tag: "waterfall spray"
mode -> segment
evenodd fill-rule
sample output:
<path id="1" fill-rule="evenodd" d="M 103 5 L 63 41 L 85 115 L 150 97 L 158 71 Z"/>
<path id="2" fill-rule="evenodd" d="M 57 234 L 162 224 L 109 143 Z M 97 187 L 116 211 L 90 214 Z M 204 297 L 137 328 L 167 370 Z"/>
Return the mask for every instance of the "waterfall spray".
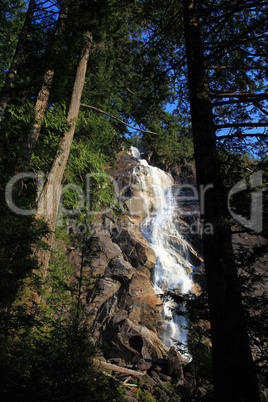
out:
<path id="1" fill-rule="evenodd" d="M 140 194 L 148 199 L 149 194 L 150 202 L 140 228 L 142 233 L 154 250 L 157 259 L 154 271 L 153 279 L 155 291 L 160 297 L 166 295 L 169 291 L 173 291 L 177 294 L 184 295 L 191 292 L 194 284 L 191 278 L 192 267 L 189 261 L 187 245 L 179 230 L 178 214 L 175 210 L 176 202 L 172 193 L 173 180 L 171 176 L 160 169 L 149 165 L 147 161 L 141 158 L 137 148 L 131 146 L 131 151 L 133 156 L 139 159 L 141 165 L 135 169 L 134 174 L 136 181 L 140 187 Z M 174 311 L 176 304 L 171 298 L 163 297 L 163 327 L 158 336 L 166 347 L 177 346 L 187 359 L 191 359 L 187 347 L 187 319 L 183 316 L 178 316 Z"/>

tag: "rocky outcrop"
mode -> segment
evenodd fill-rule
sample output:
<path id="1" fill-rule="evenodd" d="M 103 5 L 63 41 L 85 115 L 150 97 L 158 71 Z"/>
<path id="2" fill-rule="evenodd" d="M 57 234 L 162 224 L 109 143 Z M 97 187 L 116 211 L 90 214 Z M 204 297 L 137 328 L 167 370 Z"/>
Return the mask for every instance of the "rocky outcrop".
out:
<path id="1" fill-rule="evenodd" d="M 99 245 L 102 255 L 93 263 L 95 276 L 100 278 L 89 301 L 88 309 L 92 319 L 94 331 L 94 336 L 104 343 L 109 343 L 112 347 L 110 352 L 117 356 L 126 358 L 130 360 L 135 356 L 141 356 L 145 358 L 160 358 L 166 356 L 166 351 L 156 334 L 159 323 L 159 317 L 162 306 L 162 302 L 155 294 L 150 278 L 152 269 L 155 263 L 155 256 L 153 251 L 134 226 L 132 230 L 121 226 L 118 230 L 118 234 L 112 239 L 108 233 L 99 237 Z M 107 224 L 108 219 L 107 215 L 103 219 L 103 224 Z M 100 270 L 97 269 L 100 262 Z M 125 225 L 130 223 L 126 221 Z M 105 265 L 103 256 L 105 256 Z"/>
<path id="2" fill-rule="evenodd" d="M 133 361 L 134 358 L 155 359 L 167 358 L 168 352 L 156 334 L 161 330 L 160 314 L 163 308 L 161 299 L 155 293 L 151 279 L 156 260 L 155 252 L 142 235 L 139 228 L 141 222 L 148 210 L 153 212 L 158 206 L 157 192 L 149 186 L 151 178 L 146 171 L 146 166 L 140 165 L 138 160 L 125 153 L 120 153 L 114 169 L 107 168 L 107 173 L 113 176 L 121 205 L 121 209 L 126 212 L 117 215 L 111 212 L 107 212 L 97 219 L 93 229 L 96 233 L 96 256 L 90 262 L 90 266 L 83 267 L 83 275 L 90 277 L 90 288 L 84 285 L 81 294 L 81 300 L 85 307 L 90 320 L 94 338 L 107 346 L 108 354 L 112 357 L 121 357 L 128 361 Z M 69 261 L 75 264 L 79 272 L 79 249 L 72 249 L 68 255 Z M 200 264 L 200 256 L 189 243 L 189 251 L 196 266 Z M 172 178 L 160 172 L 159 176 L 162 186 L 168 186 Z M 171 369 L 178 374 L 180 370 L 179 367 Z M 201 292 L 197 284 L 195 293 Z M 134 180 L 141 175 L 143 180 Z M 180 360 L 177 353 L 177 362 Z"/>
<path id="3" fill-rule="evenodd" d="M 134 358 L 132 364 L 127 364 L 123 358 L 111 358 L 106 361 L 104 358 L 93 360 L 97 370 L 103 371 L 108 369 L 113 374 L 107 374 L 121 383 L 127 390 L 124 399 L 127 402 L 134 402 L 138 400 L 153 400 L 167 401 L 180 401 L 183 395 L 183 400 L 200 402 L 200 396 L 207 397 L 206 383 L 201 387 L 197 385 L 192 363 L 185 365 L 175 348 L 171 348 L 168 359 L 158 359 Z"/>
<path id="4" fill-rule="evenodd" d="M 90 289 L 84 285 L 81 294 L 82 302 L 86 309 L 93 332 L 93 337 L 108 346 L 110 356 L 122 357 L 126 360 L 131 361 L 135 358 L 157 359 L 166 357 L 167 351 L 157 336 L 157 332 L 161 325 L 159 319 L 162 306 L 161 299 L 156 296 L 151 280 L 152 271 L 156 261 L 154 252 L 140 232 L 139 225 L 143 217 L 143 207 L 131 209 L 130 201 L 135 199 L 138 193 L 133 194 L 133 171 L 139 164 L 137 160 L 126 154 L 121 154 L 118 159 L 116 169 L 107 169 L 108 173 L 112 175 L 116 182 L 117 191 L 121 194 L 122 206 L 129 211 L 117 217 L 112 213 L 106 213 L 97 219 L 93 229 L 96 233 L 96 256 L 90 261 L 90 265 L 83 268 L 84 277 L 90 277 L 93 284 Z M 73 248 L 68 255 L 68 259 L 73 265 L 78 278 L 81 255 L 79 249 Z M 74 279 L 71 286 L 77 286 Z"/>

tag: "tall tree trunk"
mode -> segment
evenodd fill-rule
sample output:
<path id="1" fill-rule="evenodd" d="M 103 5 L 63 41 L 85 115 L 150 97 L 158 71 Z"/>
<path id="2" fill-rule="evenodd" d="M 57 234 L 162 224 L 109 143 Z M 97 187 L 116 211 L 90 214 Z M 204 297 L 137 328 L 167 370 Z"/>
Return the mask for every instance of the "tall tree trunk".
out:
<path id="1" fill-rule="evenodd" d="M 47 179 L 39 197 L 38 204 L 38 210 L 37 215 L 45 219 L 49 223 L 50 233 L 48 238 L 44 239 L 50 248 L 52 244 L 56 222 L 58 209 L 60 200 L 61 190 L 61 183 L 68 158 L 73 138 L 77 119 L 79 111 L 81 98 L 84 85 L 92 38 L 91 34 L 87 34 L 87 40 L 81 52 L 80 58 L 77 67 L 70 105 L 68 111 L 67 120 L 69 124 L 69 129 L 63 136 L 60 141 L 55 158 Z M 45 276 L 50 256 L 50 250 L 40 250 L 38 253 L 38 258 Z"/>
<path id="2" fill-rule="evenodd" d="M 27 36 L 32 20 L 35 10 L 36 4 L 36 0 L 30 0 L 26 17 L 18 41 L 15 53 L 9 70 L 7 74 L 6 80 L 0 96 L 0 122 L 5 112 L 8 101 L 11 89 L 15 79 L 17 73 L 18 67 L 21 61 L 23 50 L 26 40 Z"/>
<path id="3" fill-rule="evenodd" d="M 205 192 L 205 201 L 204 220 L 204 227 L 208 222 L 213 228 L 213 234 L 203 234 L 204 257 L 209 298 L 209 304 L 212 334 L 212 352 L 215 398 L 216 402 L 246 402 L 259 401 L 259 397 L 256 378 L 247 334 L 244 322 L 241 297 L 232 245 L 231 233 L 228 223 L 228 212 L 226 198 L 226 192 L 221 180 L 216 144 L 216 139 L 209 88 L 206 72 L 201 38 L 193 0 L 184 0 L 184 25 L 188 71 L 189 88 L 197 179 L 198 186 L 212 186 Z"/>
<path id="4" fill-rule="evenodd" d="M 68 0 L 63 0 L 61 3 L 61 11 L 59 15 L 55 30 L 54 37 L 50 48 L 48 54 L 48 64 L 46 69 L 44 73 L 43 80 L 41 87 L 38 93 L 37 98 L 35 105 L 34 112 L 34 118 L 29 130 L 26 142 L 24 146 L 24 159 L 27 164 L 31 159 L 34 148 L 40 133 L 41 126 L 48 101 L 49 96 L 54 76 L 55 68 L 53 61 L 53 57 L 58 54 L 62 40 L 62 38 L 65 28 L 65 21 L 67 17 L 68 11 Z"/>

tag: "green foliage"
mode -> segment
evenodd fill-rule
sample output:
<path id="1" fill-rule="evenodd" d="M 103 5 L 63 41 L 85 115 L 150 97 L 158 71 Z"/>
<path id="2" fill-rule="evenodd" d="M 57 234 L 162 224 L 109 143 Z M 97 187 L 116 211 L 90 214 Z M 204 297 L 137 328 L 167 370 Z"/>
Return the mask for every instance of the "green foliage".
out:
<path id="1" fill-rule="evenodd" d="M 224 150 L 219 153 L 219 158 L 221 169 L 222 177 L 224 181 L 225 186 L 228 187 L 232 186 L 242 179 L 248 176 L 254 170 L 257 165 L 257 161 L 253 159 L 246 153 L 241 154 L 232 152 L 228 150 Z"/>
<path id="2" fill-rule="evenodd" d="M 103 158 L 105 158 L 105 162 L 109 162 L 115 158 L 115 156 L 119 151 L 121 149 L 122 133 L 113 126 L 113 120 L 101 114 L 94 111 L 84 111 L 80 116 L 79 120 L 77 124 L 77 131 L 76 138 L 82 137 L 90 141 L 92 152 L 98 153 L 102 152 Z"/>
<path id="3" fill-rule="evenodd" d="M 13 57 L 17 43 L 17 39 L 21 29 L 24 20 L 26 9 L 26 1 L 22 0 L 2 0 L 0 7 L 0 62 L 1 60 L 0 69 L 0 91 L 5 81 L 5 76 L 10 66 L 11 61 Z"/>
<path id="4" fill-rule="evenodd" d="M 156 402 L 156 399 L 147 391 L 146 390 L 144 391 L 139 388 L 136 388 L 134 392 L 135 397 L 138 401 L 151 402 Z"/>
<path id="5" fill-rule="evenodd" d="M 161 388 L 155 387 L 152 392 L 150 392 L 143 388 L 144 383 L 140 381 L 142 380 L 137 381 L 136 378 L 133 382 L 133 383 L 139 385 L 137 386 L 139 387 L 134 389 L 134 395 L 135 397 L 138 401 L 149 402 L 163 401 L 167 400 L 171 402 L 179 402 L 181 401 L 181 397 L 178 393 L 175 385 L 174 385 L 170 383 L 163 383 L 161 384 Z"/>
<path id="6" fill-rule="evenodd" d="M 28 334 L 23 334 L 19 337 L 12 340 L 1 354 L 6 359 L 1 359 L 1 401 L 22 401 L 26 400 L 33 401 L 56 401 L 60 399 L 68 401 L 76 401 L 80 400 L 87 401 L 111 400 L 118 401 L 122 400 L 122 393 L 113 380 L 107 378 L 92 368 L 92 359 L 95 352 L 86 327 L 74 321 L 64 323 L 60 320 L 54 320 L 45 324 L 40 322 L 36 324 L 36 328 Z M 3 354 L 8 353 L 8 358 Z"/>
<path id="7" fill-rule="evenodd" d="M 25 281 L 9 315 L 7 323 L 2 329 L 0 338 L 1 348 L 0 356 L 1 378 L 0 382 L 1 388 L 0 394 L 3 401 L 37 401 L 56 401 L 60 399 L 74 401 L 78 400 L 89 401 L 111 400 L 118 401 L 122 400 L 122 390 L 113 380 L 104 376 L 93 368 L 93 360 L 96 350 L 90 337 L 90 333 L 87 323 L 87 317 L 82 313 L 77 320 L 77 304 L 73 297 L 78 290 L 70 287 L 69 282 L 72 270 L 62 249 L 58 247 L 53 253 L 46 280 L 39 289 L 32 281 Z M 25 304 L 30 305 L 41 296 L 38 306 L 38 313 L 31 317 L 28 311 L 24 311 Z M 80 246 L 87 264 L 91 250 L 85 243 Z"/>
<path id="8" fill-rule="evenodd" d="M 151 129 L 159 135 L 148 134 L 144 134 L 143 138 L 144 138 L 153 154 L 152 158 L 154 163 L 166 169 L 171 168 L 179 164 L 183 164 L 193 160 L 193 142 L 190 131 L 190 127 L 185 123 L 183 124 L 181 119 L 176 116 L 165 114 L 163 116 L 163 120 L 157 123 L 156 121 L 150 125 Z M 135 144 L 135 136 L 132 143 Z"/>
<path id="9" fill-rule="evenodd" d="M 68 130 L 68 126 L 66 116 L 66 106 L 64 102 L 60 103 L 57 103 L 48 107 L 47 108 L 44 117 L 41 130 L 40 137 L 35 148 L 34 153 L 31 160 L 31 169 L 37 170 L 48 171 L 52 165 L 59 141 L 62 135 Z"/>
<path id="10" fill-rule="evenodd" d="M 242 294 L 242 299 L 245 309 L 245 313 L 248 331 L 255 362 L 257 372 L 264 375 L 267 375 L 266 369 L 268 363 L 267 359 L 268 353 L 266 340 L 268 331 L 268 306 L 268 294 L 266 289 L 267 275 L 264 266 L 268 248 L 268 241 L 263 241 L 255 244 L 252 249 L 241 244 L 236 250 L 236 259 L 238 268 L 239 278 Z"/>
<path id="11" fill-rule="evenodd" d="M 6 181 L 11 177 L 8 176 L 14 174 L 15 168 L 18 163 L 18 159 L 20 159 L 21 151 L 23 147 L 28 126 L 31 120 L 33 113 L 33 106 L 30 101 L 15 99 L 13 103 L 12 100 L 8 105 L 5 114 L 5 118 L 1 121 L 0 132 L 0 147 L 1 151 L 0 156 L 1 169 Z"/>
<path id="12" fill-rule="evenodd" d="M 161 387 L 166 394 L 168 395 L 169 399 L 170 402 L 180 402 L 182 401 L 180 393 L 179 395 L 178 392 L 177 386 L 169 382 L 165 382 L 167 383 L 164 383 L 162 387 Z M 157 389 L 156 392 L 155 392 L 157 400 L 161 400 L 161 392 L 159 388 L 160 393 L 157 396 Z M 164 398 L 163 399 L 164 401 Z"/>
<path id="13" fill-rule="evenodd" d="M 189 352 L 192 357 L 192 361 L 189 365 L 192 374 L 195 376 L 196 386 L 194 393 L 198 392 L 198 387 L 205 387 L 207 391 L 205 397 L 198 395 L 198 400 L 203 401 L 211 402 L 214 400 L 213 393 L 213 383 L 212 360 L 211 338 L 210 321 L 208 302 L 208 294 L 204 289 L 202 294 L 197 297 L 192 295 L 184 295 L 183 298 L 173 293 L 168 294 L 178 303 L 176 309 L 178 314 L 186 316 L 188 323 L 188 344 Z M 183 400 L 189 401 L 194 397 L 186 387 Z"/>
<path id="14" fill-rule="evenodd" d="M 44 234 L 47 233 L 47 227 L 43 222 L 32 219 L 32 217 L 24 216 L 18 216 L 5 209 L 1 209 L 1 221 L 3 225 L 0 234 L 0 274 L 1 306 L 3 315 L 5 316 L 7 310 L 13 303 L 18 291 L 22 285 L 25 279 L 32 275 L 32 271 L 37 268 L 37 261 L 34 252 L 34 245 L 41 245 L 41 239 Z"/>
<path id="15" fill-rule="evenodd" d="M 162 383 L 160 387 L 156 387 L 150 392 L 143 388 L 147 381 L 146 378 L 144 379 L 133 378 L 132 383 L 138 385 L 138 388 L 135 388 L 134 391 L 135 398 L 140 401 L 153 402 L 158 401 L 162 401 L 167 400 L 171 402 L 181 402 L 181 397 L 178 393 L 176 386 L 168 382 Z"/>

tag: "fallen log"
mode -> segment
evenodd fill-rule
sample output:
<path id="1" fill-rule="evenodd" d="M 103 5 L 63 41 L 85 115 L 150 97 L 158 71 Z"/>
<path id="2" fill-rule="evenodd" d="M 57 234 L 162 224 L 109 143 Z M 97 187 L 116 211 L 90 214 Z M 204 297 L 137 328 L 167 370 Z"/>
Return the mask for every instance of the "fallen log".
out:
<path id="1" fill-rule="evenodd" d="M 129 369 L 117 366 L 117 365 L 101 361 L 101 360 L 94 359 L 94 362 L 98 364 L 103 368 L 114 371 L 120 372 L 126 374 L 128 374 L 135 377 L 142 378 L 145 374 L 141 372 L 136 371 Z"/>
<path id="2" fill-rule="evenodd" d="M 124 381 L 124 382 L 121 381 L 110 374 L 104 371 L 102 371 L 102 374 L 110 378 L 113 378 L 114 381 L 118 382 L 128 388 L 132 388 L 137 387 L 139 386 L 135 384 L 131 384 Z M 131 378 L 130 376 L 129 378 Z"/>

